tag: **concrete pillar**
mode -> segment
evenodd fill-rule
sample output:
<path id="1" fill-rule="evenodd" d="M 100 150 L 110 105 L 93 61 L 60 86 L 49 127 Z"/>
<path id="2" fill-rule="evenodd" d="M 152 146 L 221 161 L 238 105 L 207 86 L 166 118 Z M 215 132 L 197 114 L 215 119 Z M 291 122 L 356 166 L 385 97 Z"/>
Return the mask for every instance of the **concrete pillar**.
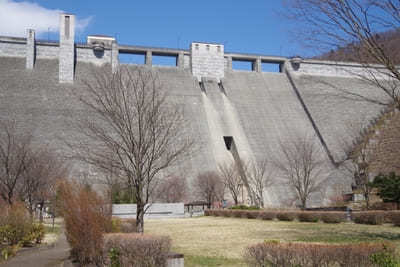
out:
<path id="1" fill-rule="evenodd" d="M 261 59 L 259 56 L 252 64 L 253 65 L 252 67 L 253 71 L 260 72 L 262 72 L 262 68 Z"/>
<path id="2" fill-rule="evenodd" d="M 119 64 L 119 52 L 118 45 L 116 41 L 113 41 L 111 46 L 112 48 L 111 55 L 112 53 L 111 58 L 112 73 L 113 73 L 117 72 Z"/>
<path id="3" fill-rule="evenodd" d="M 28 29 L 27 32 L 27 36 L 26 55 L 26 69 L 33 69 L 35 60 L 35 31 L 32 29 Z"/>
<path id="4" fill-rule="evenodd" d="M 183 52 L 179 52 L 177 59 L 177 67 L 183 69 L 184 67 L 184 54 Z"/>
<path id="5" fill-rule="evenodd" d="M 230 56 L 226 58 L 226 71 L 232 71 L 232 56 L 231 58 Z"/>
<path id="6" fill-rule="evenodd" d="M 60 36 L 59 59 L 59 83 L 73 83 L 74 79 L 74 71 L 75 51 L 74 46 L 75 24 L 75 16 L 70 14 L 60 14 Z"/>
<path id="7" fill-rule="evenodd" d="M 149 66 L 152 66 L 152 51 L 146 51 L 146 53 L 145 64 Z"/>

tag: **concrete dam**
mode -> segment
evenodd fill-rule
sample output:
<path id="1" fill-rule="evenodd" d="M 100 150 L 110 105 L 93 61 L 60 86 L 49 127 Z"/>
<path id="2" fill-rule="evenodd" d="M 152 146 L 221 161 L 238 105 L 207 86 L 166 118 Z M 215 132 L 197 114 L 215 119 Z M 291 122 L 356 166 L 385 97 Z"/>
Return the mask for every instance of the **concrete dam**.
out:
<path id="1" fill-rule="evenodd" d="M 313 135 L 327 165 L 323 177 L 326 184 L 324 192 L 314 196 L 311 202 L 315 205 L 325 204 L 335 183 L 345 184 L 349 189 L 353 178 L 343 174 L 340 165 L 344 158 L 343 141 L 350 142 L 349 129 L 365 125 L 381 114 L 384 106 L 361 100 L 371 98 L 386 102 L 390 100 L 374 87 L 359 78 L 357 74 L 364 71 L 362 66 L 357 64 L 275 56 L 226 52 L 222 44 L 193 42 L 189 49 L 176 49 L 122 45 L 113 37 L 94 35 L 87 37 L 87 43 L 75 43 L 75 15 L 61 14 L 60 19 L 60 42 L 36 40 L 34 30 L 27 30 L 26 38 L 0 36 L 0 119 L 15 119 L 23 132 L 24 127 L 33 128 L 36 141 L 50 146 L 62 155 L 66 149 L 63 140 L 75 140 L 81 137 L 70 126 L 74 119 L 87 114 L 71 91 L 81 88 L 85 79 L 90 76 L 91 69 L 106 66 L 112 73 L 125 64 L 119 61 L 125 55 L 141 55 L 145 63 L 134 67 L 149 68 L 156 73 L 160 81 L 174 101 L 182 105 L 187 122 L 186 134 L 195 138 L 196 150 L 180 164 L 171 168 L 174 174 L 186 177 L 190 181 L 201 172 L 217 170 L 219 164 L 231 161 L 247 160 L 256 161 L 266 157 L 279 156 L 281 152 L 280 144 L 301 135 Z M 265 206 L 286 206 L 288 197 L 293 194 L 277 173 L 274 184 L 265 191 Z M 152 63 L 154 57 L 171 57 L 175 59 L 175 66 L 158 66 Z M 246 71 L 233 69 L 236 61 L 251 63 L 251 70 Z M 265 66 L 271 64 L 276 65 L 277 72 L 267 72 Z M 76 168 L 85 171 L 86 167 L 78 164 Z"/>

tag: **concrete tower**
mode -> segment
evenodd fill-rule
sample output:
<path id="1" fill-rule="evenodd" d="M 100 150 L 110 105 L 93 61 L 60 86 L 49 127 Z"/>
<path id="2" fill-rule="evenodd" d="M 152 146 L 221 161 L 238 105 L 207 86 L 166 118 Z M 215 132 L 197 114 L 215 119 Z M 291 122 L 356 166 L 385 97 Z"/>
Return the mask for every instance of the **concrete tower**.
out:
<path id="1" fill-rule="evenodd" d="M 224 56 L 224 46 L 220 44 L 202 43 L 195 42 L 191 44 L 191 64 L 192 74 L 200 81 L 202 77 L 207 78 L 213 78 L 219 80 L 224 77 L 224 69 L 225 65 Z"/>
<path id="2" fill-rule="evenodd" d="M 74 79 L 74 67 L 75 51 L 74 47 L 75 25 L 75 16 L 70 14 L 60 14 L 60 36 L 59 59 L 59 83 L 73 83 Z"/>
<path id="3" fill-rule="evenodd" d="M 34 65 L 35 57 L 35 31 L 32 29 L 28 29 L 27 32 L 27 36 L 26 55 L 26 68 L 29 69 L 33 69 Z"/>

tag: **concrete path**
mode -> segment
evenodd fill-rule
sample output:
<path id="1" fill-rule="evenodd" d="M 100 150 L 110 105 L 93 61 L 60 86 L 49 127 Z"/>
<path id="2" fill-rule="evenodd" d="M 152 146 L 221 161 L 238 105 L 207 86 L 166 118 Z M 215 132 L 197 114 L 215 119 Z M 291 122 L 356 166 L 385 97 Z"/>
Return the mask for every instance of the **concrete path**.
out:
<path id="1" fill-rule="evenodd" d="M 0 265 L 1 267 L 5 266 L 10 267 L 41 267 L 64 266 L 64 261 L 68 260 L 69 254 L 69 247 L 64 233 L 61 233 L 55 245 L 50 247 L 34 248 L 30 250 L 21 252 L 16 256 Z"/>

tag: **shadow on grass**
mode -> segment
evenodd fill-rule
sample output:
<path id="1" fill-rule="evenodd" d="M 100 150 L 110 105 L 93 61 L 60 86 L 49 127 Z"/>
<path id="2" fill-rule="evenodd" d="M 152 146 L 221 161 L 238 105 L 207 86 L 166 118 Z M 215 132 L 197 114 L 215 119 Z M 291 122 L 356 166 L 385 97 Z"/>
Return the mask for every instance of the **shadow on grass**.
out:
<path id="1" fill-rule="evenodd" d="M 364 242 L 387 241 L 395 241 L 400 242 L 400 234 L 388 232 L 374 233 L 363 231 L 364 232 L 342 233 L 338 233 L 334 234 L 330 232 L 324 232 L 314 233 L 310 235 L 298 237 L 295 241 L 308 242 L 315 242 L 338 243 L 351 243 Z"/>
<path id="2" fill-rule="evenodd" d="M 377 239 L 382 240 L 382 239 L 390 241 L 400 241 L 400 235 L 399 233 L 383 232 L 377 233 L 363 232 L 359 234 L 361 234 L 366 237 L 367 237 L 371 239 Z"/>
<path id="3" fill-rule="evenodd" d="M 246 265 L 243 260 L 239 259 L 231 259 L 220 257 L 215 257 L 197 256 L 185 255 L 184 262 L 185 260 L 185 267 L 193 267 L 208 266 L 213 267 L 217 266 L 221 267 L 226 266 L 233 266 L 231 267 L 240 266 L 246 266 Z"/>

